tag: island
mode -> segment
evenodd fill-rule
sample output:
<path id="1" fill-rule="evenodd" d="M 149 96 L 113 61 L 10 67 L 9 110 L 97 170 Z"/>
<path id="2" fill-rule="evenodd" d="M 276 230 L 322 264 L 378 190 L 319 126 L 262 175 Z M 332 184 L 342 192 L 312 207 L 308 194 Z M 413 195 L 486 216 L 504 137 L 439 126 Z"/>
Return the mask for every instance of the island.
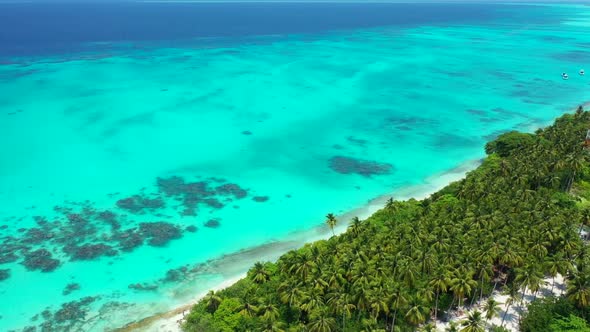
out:
<path id="1" fill-rule="evenodd" d="M 521 331 L 590 331 L 590 257 L 586 240 L 590 223 L 590 150 L 586 138 L 590 125 L 590 113 L 579 107 L 574 113 L 561 116 L 553 124 L 534 133 L 506 132 L 485 145 L 486 157 L 478 168 L 425 199 L 401 201 L 390 199 L 383 208 L 366 219 L 339 220 L 332 213 L 326 217 L 327 227 L 333 228 L 336 223 L 349 223 L 345 232 L 286 253 L 276 262 L 258 262 L 250 269 L 246 277 L 226 289 L 210 292 L 193 307 L 182 323 L 183 331 L 307 331 L 311 332 L 350 331 L 505 331 L 517 328 Z M 512 306 L 523 309 L 510 311 Z M 565 287 L 557 281 L 564 279 Z"/>

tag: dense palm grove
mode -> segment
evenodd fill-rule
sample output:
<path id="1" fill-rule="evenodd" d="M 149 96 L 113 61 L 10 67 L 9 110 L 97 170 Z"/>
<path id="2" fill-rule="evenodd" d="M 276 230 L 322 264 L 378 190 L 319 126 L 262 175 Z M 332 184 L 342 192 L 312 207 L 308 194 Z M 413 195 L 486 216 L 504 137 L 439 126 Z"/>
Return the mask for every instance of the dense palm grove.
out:
<path id="1" fill-rule="evenodd" d="M 579 235 L 583 226 L 590 222 L 590 209 L 586 207 L 586 180 L 590 179 L 589 153 L 583 145 L 586 131 L 590 126 L 590 114 L 580 108 L 576 113 L 562 116 L 554 124 L 533 134 L 507 133 L 485 146 L 488 156 L 480 167 L 463 180 L 453 183 L 425 200 L 388 201 L 385 207 L 366 220 L 353 219 L 344 233 L 285 254 L 275 263 L 257 263 L 249 272 L 247 277 L 226 290 L 210 293 L 193 308 L 184 326 L 185 331 L 413 331 L 435 322 L 434 317 L 445 319 L 451 310 L 466 306 L 487 296 L 495 289 L 508 291 L 515 297 L 522 291 L 537 292 L 546 278 L 559 274 L 568 275 L 568 300 L 584 312 L 590 301 L 590 258 Z M 481 313 L 475 312 L 467 318 L 463 331 L 481 331 Z M 335 221 L 331 214 L 326 222 L 333 228 Z M 497 307 L 492 304 L 491 315 L 497 314 Z M 480 321 L 469 327 L 469 319 Z"/>

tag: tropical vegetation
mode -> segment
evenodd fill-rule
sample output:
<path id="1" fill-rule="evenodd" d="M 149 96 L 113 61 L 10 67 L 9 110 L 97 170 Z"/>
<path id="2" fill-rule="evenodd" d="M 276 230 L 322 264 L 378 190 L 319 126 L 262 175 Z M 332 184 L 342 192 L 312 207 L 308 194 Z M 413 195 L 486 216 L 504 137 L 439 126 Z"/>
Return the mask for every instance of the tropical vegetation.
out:
<path id="1" fill-rule="evenodd" d="M 565 296 L 557 298 L 553 297 L 537 300 L 531 303 L 528 307 L 526 312 L 523 316 L 520 326 L 520 331 L 525 332 L 563 332 L 567 331 L 578 332 L 590 332 L 590 327 L 587 322 L 589 312 L 583 307 L 576 306 L 574 301 Z"/>
<path id="2" fill-rule="evenodd" d="M 276 263 L 257 263 L 245 278 L 225 290 L 210 293 L 194 307 L 183 325 L 184 331 L 299 331 L 320 332 L 343 331 L 397 331 L 434 330 L 437 319 L 446 320 L 451 311 L 481 301 L 486 304 L 481 311 L 471 312 L 465 320 L 452 326 L 456 331 L 483 331 L 488 320 L 498 315 L 526 292 L 536 295 L 544 284 L 544 279 L 562 275 L 568 275 L 567 301 L 584 313 L 590 300 L 590 256 L 580 235 L 590 222 L 590 196 L 585 189 L 590 181 L 589 154 L 583 143 L 590 121 L 590 114 L 581 108 L 574 114 L 567 114 L 557 119 L 554 124 L 533 134 L 505 133 L 486 145 L 487 156 L 478 168 L 424 200 L 388 201 L 384 208 L 365 220 L 354 217 L 345 233 L 312 243 L 283 255 Z M 547 321 L 546 327 L 585 324 L 586 314 L 572 314 Z M 503 305 L 484 299 L 500 288 L 511 295 Z M 325 222 L 332 230 L 336 223 L 336 217 L 329 213 Z"/>

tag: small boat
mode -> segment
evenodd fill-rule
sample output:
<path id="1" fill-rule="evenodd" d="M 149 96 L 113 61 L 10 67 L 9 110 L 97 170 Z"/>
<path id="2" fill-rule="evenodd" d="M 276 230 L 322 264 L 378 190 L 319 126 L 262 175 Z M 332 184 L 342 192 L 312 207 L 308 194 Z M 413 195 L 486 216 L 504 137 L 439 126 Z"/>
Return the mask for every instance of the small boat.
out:
<path id="1" fill-rule="evenodd" d="M 585 75 L 585 73 L 584 69 L 581 69 L 579 72 L 580 75 L 583 76 Z"/>
<path id="2" fill-rule="evenodd" d="M 562 73 L 562 79 L 566 80 L 569 79 L 569 75 L 566 73 Z"/>

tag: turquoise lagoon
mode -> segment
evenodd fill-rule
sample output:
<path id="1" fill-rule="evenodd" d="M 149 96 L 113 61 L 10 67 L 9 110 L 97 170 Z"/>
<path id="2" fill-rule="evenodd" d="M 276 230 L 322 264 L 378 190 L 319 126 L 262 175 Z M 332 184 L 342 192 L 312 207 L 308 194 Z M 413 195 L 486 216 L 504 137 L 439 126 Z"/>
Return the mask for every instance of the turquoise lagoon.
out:
<path id="1" fill-rule="evenodd" d="M 588 99 L 590 77 L 578 76 L 577 70 L 590 64 L 589 6 L 504 6 L 494 6 L 495 16 L 482 22 L 449 22 L 426 25 L 387 25 L 300 34 L 263 35 L 192 39 L 173 46 L 131 42 L 111 51 L 7 57 L 0 68 L 0 232 L 6 280 L 0 281 L 0 330 L 21 330 L 28 326 L 90 331 L 107 330 L 181 305 L 223 281 L 245 272 L 250 264 L 298 244 L 288 242 L 322 226 L 325 213 L 343 214 L 366 204 L 370 199 L 422 183 L 431 175 L 451 171 L 463 162 L 484 157 L 483 143 L 508 129 L 532 131 Z M 570 80 L 561 80 L 560 73 L 569 72 Z"/>

